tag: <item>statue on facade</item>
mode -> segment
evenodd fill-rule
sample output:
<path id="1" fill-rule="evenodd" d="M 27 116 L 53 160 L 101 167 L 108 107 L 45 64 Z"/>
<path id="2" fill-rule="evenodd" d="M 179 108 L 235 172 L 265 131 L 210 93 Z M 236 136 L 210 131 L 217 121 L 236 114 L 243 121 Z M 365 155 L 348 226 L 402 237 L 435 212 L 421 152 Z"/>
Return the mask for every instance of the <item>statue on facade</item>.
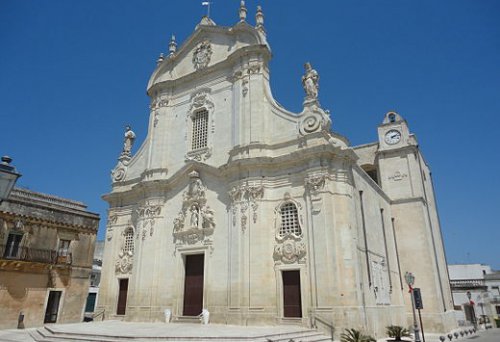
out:
<path id="1" fill-rule="evenodd" d="M 125 129 L 124 139 L 123 154 L 125 154 L 130 155 L 131 153 L 132 146 L 136 137 L 135 133 L 132 131 L 130 126 L 128 124 Z"/>
<path id="2" fill-rule="evenodd" d="M 199 214 L 197 206 L 193 204 L 190 209 L 191 214 L 190 223 L 191 227 L 194 228 L 198 228 L 199 224 Z"/>
<path id="3" fill-rule="evenodd" d="M 319 75 L 316 70 L 312 68 L 311 64 L 308 62 L 304 64 L 305 69 L 305 73 L 302 77 L 302 84 L 305 91 L 306 95 L 305 101 L 316 100 L 318 96 L 319 82 Z"/>

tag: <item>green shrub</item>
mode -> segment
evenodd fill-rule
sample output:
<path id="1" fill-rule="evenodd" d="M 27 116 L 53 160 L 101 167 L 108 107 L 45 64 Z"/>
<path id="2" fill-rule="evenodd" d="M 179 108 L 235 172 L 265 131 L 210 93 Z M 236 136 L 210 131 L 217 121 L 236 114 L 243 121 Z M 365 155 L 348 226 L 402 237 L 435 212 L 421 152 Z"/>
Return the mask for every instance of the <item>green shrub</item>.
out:
<path id="1" fill-rule="evenodd" d="M 388 336 L 394 338 L 394 341 L 402 341 L 401 337 L 411 337 L 410 333 L 407 329 L 400 326 L 391 325 L 391 326 L 386 327 L 386 331 Z"/>
<path id="2" fill-rule="evenodd" d="M 372 336 L 364 335 L 359 331 L 354 329 L 345 329 L 345 332 L 341 334 L 341 342 L 376 342 L 376 341 Z"/>

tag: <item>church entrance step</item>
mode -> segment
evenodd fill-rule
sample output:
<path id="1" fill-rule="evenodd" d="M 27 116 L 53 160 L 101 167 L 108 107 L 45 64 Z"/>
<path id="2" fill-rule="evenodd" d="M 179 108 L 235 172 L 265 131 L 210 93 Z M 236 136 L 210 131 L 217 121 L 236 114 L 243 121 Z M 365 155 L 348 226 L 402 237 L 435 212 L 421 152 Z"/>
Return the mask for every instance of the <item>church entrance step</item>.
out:
<path id="1" fill-rule="evenodd" d="M 186 323 L 201 324 L 200 318 L 197 316 L 176 316 L 178 317 L 174 317 L 173 322 L 176 323 Z"/>
<path id="2" fill-rule="evenodd" d="M 105 321 L 74 324 L 51 324 L 38 329 L 31 332 L 31 336 L 35 342 L 98 342 L 122 342 L 127 341 L 150 342 L 156 341 L 211 342 L 287 342 L 291 341 L 298 342 L 325 342 L 331 339 L 317 331 L 297 326 L 235 326 L 219 324 L 213 324 L 203 325 L 198 322 L 194 324 L 190 323 L 177 324 L 173 323 L 168 324 L 162 323 L 139 323 L 115 321 Z M 186 317 L 192 320 L 194 317 Z"/>

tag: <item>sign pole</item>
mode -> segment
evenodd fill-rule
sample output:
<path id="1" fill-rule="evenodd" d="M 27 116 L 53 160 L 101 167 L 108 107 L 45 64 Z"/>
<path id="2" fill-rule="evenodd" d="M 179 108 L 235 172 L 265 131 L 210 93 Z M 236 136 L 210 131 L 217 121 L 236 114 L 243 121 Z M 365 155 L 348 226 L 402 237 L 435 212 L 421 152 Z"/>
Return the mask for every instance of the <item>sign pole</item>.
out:
<path id="1" fill-rule="evenodd" d="M 422 333 L 422 338 L 423 342 L 425 342 L 425 335 L 422 321 L 421 312 L 420 308 L 419 307 L 418 312 L 420 325 L 421 335 Z"/>

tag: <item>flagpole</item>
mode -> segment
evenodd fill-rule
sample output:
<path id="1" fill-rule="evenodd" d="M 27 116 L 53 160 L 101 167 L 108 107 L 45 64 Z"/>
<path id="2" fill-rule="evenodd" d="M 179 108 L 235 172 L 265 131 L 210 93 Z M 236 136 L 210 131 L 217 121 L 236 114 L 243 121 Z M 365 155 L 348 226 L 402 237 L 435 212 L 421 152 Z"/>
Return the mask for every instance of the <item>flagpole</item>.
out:
<path id="1" fill-rule="evenodd" d="M 207 18 L 210 18 L 210 6 L 212 2 L 208 1 L 203 1 L 202 4 L 203 6 L 207 6 Z"/>

